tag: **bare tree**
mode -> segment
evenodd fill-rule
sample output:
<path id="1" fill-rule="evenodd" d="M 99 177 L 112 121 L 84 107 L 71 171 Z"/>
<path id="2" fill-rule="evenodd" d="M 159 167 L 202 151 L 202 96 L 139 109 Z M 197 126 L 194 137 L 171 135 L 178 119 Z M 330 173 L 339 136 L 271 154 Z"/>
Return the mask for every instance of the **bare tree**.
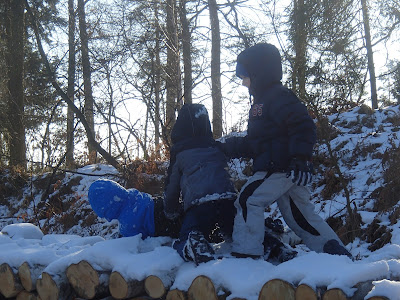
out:
<path id="1" fill-rule="evenodd" d="M 85 4 L 85 0 L 78 0 L 79 31 L 80 35 L 81 43 L 82 65 L 84 88 L 85 103 L 84 110 L 84 114 L 90 128 L 92 134 L 94 134 L 94 116 L 93 103 L 94 101 L 92 92 L 91 73 L 88 44 L 89 36 L 88 38 L 86 23 Z M 96 148 L 91 142 L 91 140 L 96 138 L 93 136 L 90 139 L 88 136 L 88 145 L 89 163 L 95 163 L 97 154 Z"/>
<path id="2" fill-rule="evenodd" d="M 185 103 L 192 103 L 192 89 L 193 85 L 192 70 L 191 47 L 191 40 L 190 23 L 187 17 L 187 13 L 186 4 L 187 0 L 180 0 L 179 5 L 180 3 L 179 11 L 180 21 L 182 29 L 182 36 L 181 40 L 182 44 L 182 53 L 184 69 L 184 91 L 183 95 Z"/>
<path id="3" fill-rule="evenodd" d="M 363 15 L 364 33 L 364 37 L 367 51 L 368 67 L 370 78 L 371 96 L 372 106 L 373 110 L 378 108 L 377 95 L 375 68 L 373 54 L 369 21 L 369 13 L 367 0 L 361 0 L 362 9 Z"/>
<path id="4" fill-rule="evenodd" d="M 24 113 L 24 87 L 23 83 L 24 67 L 24 33 L 25 29 L 24 14 L 24 0 L 6 0 L 6 29 L 7 49 L 6 60 L 8 80 L 8 122 L 10 166 L 18 166 L 26 169 L 26 147 L 25 136 Z"/>
<path id="5" fill-rule="evenodd" d="M 74 0 L 68 0 L 68 12 L 69 14 L 68 31 L 69 59 L 68 60 L 68 82 L 67 95 L 72 102 L 74 102 L 75 78 L 75 68 L 76 64 L 75 47 L 75 38 L 76 20 L 75 15 Z M 71 168 L 74 164 L 74 113 L 71 107 L 67 107 L 67 131 L 66 154 L 66 165 Z"/>
<path id="6" fill-rule="evenodd" d="M 167 34 L 166 38 L 167 50 L 166 81 L 166 111 L 165 128 L 166 132 L 162 133 L 164 137 L 170 137 L 170 132 L 175 122 L 175 114 L 178 109 L 180 104 L 179 102 L 181 98 L 180 79 L 179 49 L 177 27 L 177 19 L 176 0 L 166 0 L 166 28 Z M 170 144 L 168 140 L 166 144 Z"/>
<path id="7" fill-rule="evenodd" d="M 38 27 L 36 23 L 37 21 L 31 9 L 27 0 L 24 0 L 26 9 L 31 20 L 31 23 L 37 44 L 38 49 L 43 62 L 43 63 L 52 85 L 58 94 L 67 104 L 73 111 L 84 127 L 90 144 L 94 145 L 97 153 L 98 151 L 108 163 L 118 169 L 120 168 L 120 165 L 116 159 L 109 153 L 102 148 L 100 144 L 96 142 L 94 138 L 94 134 L 89 125 L 84 115 L 78 107 L 72 102 L 68 96 L 62 89 L 56 79 L 53 71 L 48 60 L 43 48 L 40 36 Z"/>
<path id="8" fill-rule="evenodd" d="M 209 9 L 212 41 L 211 42 L 211 75 L 212 91 L 213 113 L 213 118 L 212 122 L 213 126 L 213 134 L 216 139 L 222 136 L 222 102 L 221 81 L 220 60 L 221 46 L 220 27 L 218 15 L 218 9 L 217 5 L 216 0 L 208 0 Z"/>
<path id="9" fill-rule="evenodd" d="M 304 102 L 306 99 L 306 87 L 307 51 L 307 39 L 306 20 L 305 5 L 304 0 L 293 0 L 293 19 L 292 23 L 293 37 L 293 46 L 295 54 L 293 65 L 292 76 L 292 89 Z"/>

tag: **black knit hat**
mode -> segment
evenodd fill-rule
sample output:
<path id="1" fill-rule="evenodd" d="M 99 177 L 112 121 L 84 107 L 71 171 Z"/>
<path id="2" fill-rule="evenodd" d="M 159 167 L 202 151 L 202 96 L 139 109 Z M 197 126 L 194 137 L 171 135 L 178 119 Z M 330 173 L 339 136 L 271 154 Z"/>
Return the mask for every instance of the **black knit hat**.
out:
<path id="1" fill-rule="evenodd" d="M 174 126 L 171 133 L 171 139 L 174 144 L 185 139 L 195 137 L 208 137 L 212 138 L 212 132 L 208 112 L 204 105 L 200 104 L 184 104 L 179 112 L 178 117 Z"/>

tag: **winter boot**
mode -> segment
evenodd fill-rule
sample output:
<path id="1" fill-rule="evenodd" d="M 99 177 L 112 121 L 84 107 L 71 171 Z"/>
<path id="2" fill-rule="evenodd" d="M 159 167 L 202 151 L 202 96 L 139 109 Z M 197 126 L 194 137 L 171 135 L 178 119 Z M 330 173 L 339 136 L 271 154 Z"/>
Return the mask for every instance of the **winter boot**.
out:
<path id="1" fill-rule="evenodd" d="M 345 255 L 354 260 L 353 256 L 352 256 L 348 250 L 341 245 L 340 245 L 338 241 L 334 239 L 332 239 L 325 243 L 323 250 L 326 253 L 334 255 Z"/>
<path id="2" fill-rule="evenodd" d="M 215 253 L 212 247 L 201 232 L 197 231 L 193 231 L 189 233 L 188 238 L 184 246 L 183 251 L 183 256 L 186 261 L 194 261 L 198 265 L 202 263 L 210 261 L 214 259 L 214 255 Z"/>
<path id="3" fill-rule="evenodd" d="M 265 233 L 264 242 L 263 241 L 264 247 L 264 251 L 265 255 L 264 256 L 266 260 L 272 263 L 281 263 L 292 259 L 297 256 L 297 252 L 288 246 L 283 243 L 276 237 L 272 233 L 267 230 Z"/>
<path id="4" fill-rule="evenodd" d="M 266 229 L 268 229 L 277 234 L 279 234 L 279 235 L 284 233 L 284 227 L 282 221 L 279 219 L 274 219 L 270 217 L 267 217 L 265 220 L 265 225 Z"/>

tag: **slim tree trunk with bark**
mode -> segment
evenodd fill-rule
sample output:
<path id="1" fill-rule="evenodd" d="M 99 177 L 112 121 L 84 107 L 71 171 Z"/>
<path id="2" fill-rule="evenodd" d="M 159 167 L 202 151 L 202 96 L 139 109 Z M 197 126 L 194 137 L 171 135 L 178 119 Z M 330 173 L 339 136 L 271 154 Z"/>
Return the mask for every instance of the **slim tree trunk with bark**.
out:
<path id="1" fill-rule="evenodd" d="M 187 17 L 186 2 L 188 0 L 180 0 L 180 10 L 179 10 L 182 29 L 182 50 L 184 69 L 184 103 L 192 103 L 192 87 L 193 83 L 192 74 L 191 48 L 191 36 L 189 24 Z"/>
<path id="2" fill-rule="evenodd" d="M 178 110 L 179 106 L 178 102 L 180 98 L 180 86 L 179 81 L 180 77 L 179 56 L 179 51 L 177 29 L 176 0 L 166 0 L 167 34 L 167 55 L 166 78 L 166 108 L 165 131 L 164 137 L 167 137 L 169 143 L 170 133 L 175 122 L 175 112 Z"/>
<path id="3" fill-rule="evenodd" d="M 85 113 L 85 117 L 90 127 L 93 135 L 95 133 L 94 126 L 94 114 L 93 105 L 94 100 L 93 98 L 91 80 L 91 69 L 89 57 L 88 40 L 89 40 L 86 25 L 85 4 L 85 0 L 78 0 L 78 8 L 79 24 L 81 44 L 82 61 L 82 65 L 84 85 L 85 107 L 84 105 Z M 95 146 L 91 143 L 91 139 L 88 139 L 89 163 L 95 163 L 97 154 Z"/>
<path id="4" fill-rule="evenodd" d="M 365 33 L 365 38 L 367 53 L 368 62 L 368 66 L 370 77 L 371 94 L 372 106 L 373 110 L 378 108 L 377 97 L 377 92 L 376 81 L 374 61 L 373 56 L 373 52 L 371 40 L 371 35 L 370 31 L 369 18 L 368 5 L 367 0 L 361 0 L 363 16 L 363 20 Z"/>
<path id="5" fill-rule="evenodd" d="M 220 42 L 220 32 L 217 3 L 216 0 L 208 0 L 210 14 L 211 32 L 212 37 L 211 56 L 211 75 L 212 91 L 213 113 L 213 134 L 216 139 L 222 136 L 222 100 L 221 83 L 220 60 L 221 47 Z"/>
<path id="6" fill-rule="evenodd" d="M 292 77 L 292 88 L 294 92 L 298 95 L 301 100 L 306 100 L 306 63 L 307 35 L 305 21 L 306 23 L 305 8 L 304 0 L 295 0 L 294 3 L 293 19 L 294 33 L 294 41 L 295 57 L 293 70 Z"/>
<path id="7" fill-rule="evenodd" d="M 24 0 L 6 0 L 6 28 L 7 56 L 6 60 L 8 80 L 8 121 L 10 166 L 18 166 L 26 169 L 26 151 L 25 136 L 24 113 L 24 88 L 23 84 L 24 66 L 23 68 L 24 60 Z"/>
<path id="8" fill-rule="evenodd" d="M 68 0 L 69 19 L 68 36 L 69 49 L 68 72 L 68 83 L 67 94 L 70 100 L 74 103 L 74 95 L 75 73 L 76 60 L 75 57 L 75 32 L 76 22 L 74 4 L 74 0 Z M 67 150 L 66 159 L 66 165 L 71 168 L 74 164 L 74 114 L 71 107 L 68 107 L 67 114 L 67 135 L 66 152 Z"/>
<path id="9" fill-rule="evenodd" d="M 160 102 L 161 96 L 160 98 L 161 88 L 161 74 L 160 43 L 160 28 L 158 20 L 159 16 L 158 11 L 158 2 L 155 7 L 155 18 L 157 26 L 156 27 L 156 34 L 155 57 L 155 86 L 154 90 L 155 98 L 155 103 L 154 107 L 155 111 L 154 116 L 155 137 L 155 141 L 156 155 L 158 159 L 160 156 L 160 115 L 161 117 L 160 110 Z"/>

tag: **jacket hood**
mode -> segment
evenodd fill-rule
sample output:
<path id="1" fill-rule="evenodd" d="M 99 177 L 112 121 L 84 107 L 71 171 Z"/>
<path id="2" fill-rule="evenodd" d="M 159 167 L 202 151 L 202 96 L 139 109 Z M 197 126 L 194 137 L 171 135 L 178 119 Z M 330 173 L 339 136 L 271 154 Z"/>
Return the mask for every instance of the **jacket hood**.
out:
<path id="1" fill-rule="evenodd" d="M 251 95 L 255 96 L 273 84 L 280 83 L 282 76 L 282 66 L 281 57 L 278 49 L 274 45 L 266 43 L 259 43 L 241 52 L 238 56 L 237 63 L 246 70 L 249 75 L 251 83 L 249 91 Z"/>
<path id="2" fill-rule="evenodd" d="M 171 133 L 171 139 L 174 144 L 189 138 L 198 137 L 208 137 L 212 138 L 212 133 L 211 126 L 207 110 L 204 105 L 200 104 L 184 104 L 179 112 L 178 117 L 174 126 Z"/>
<path id="3" fill-rule="evenodd" d="M 113 181 L 105 179 L 99 179 L 92 183 L 89 189 L 88 194 L 88 198 L 91 206 L 94 212 L 101 218 L 106 218 L 109 222 L 113 219 L 118 219 L 122 209 L 125 202 L 129 197 L 128 191 L 117 183 Z"/>

